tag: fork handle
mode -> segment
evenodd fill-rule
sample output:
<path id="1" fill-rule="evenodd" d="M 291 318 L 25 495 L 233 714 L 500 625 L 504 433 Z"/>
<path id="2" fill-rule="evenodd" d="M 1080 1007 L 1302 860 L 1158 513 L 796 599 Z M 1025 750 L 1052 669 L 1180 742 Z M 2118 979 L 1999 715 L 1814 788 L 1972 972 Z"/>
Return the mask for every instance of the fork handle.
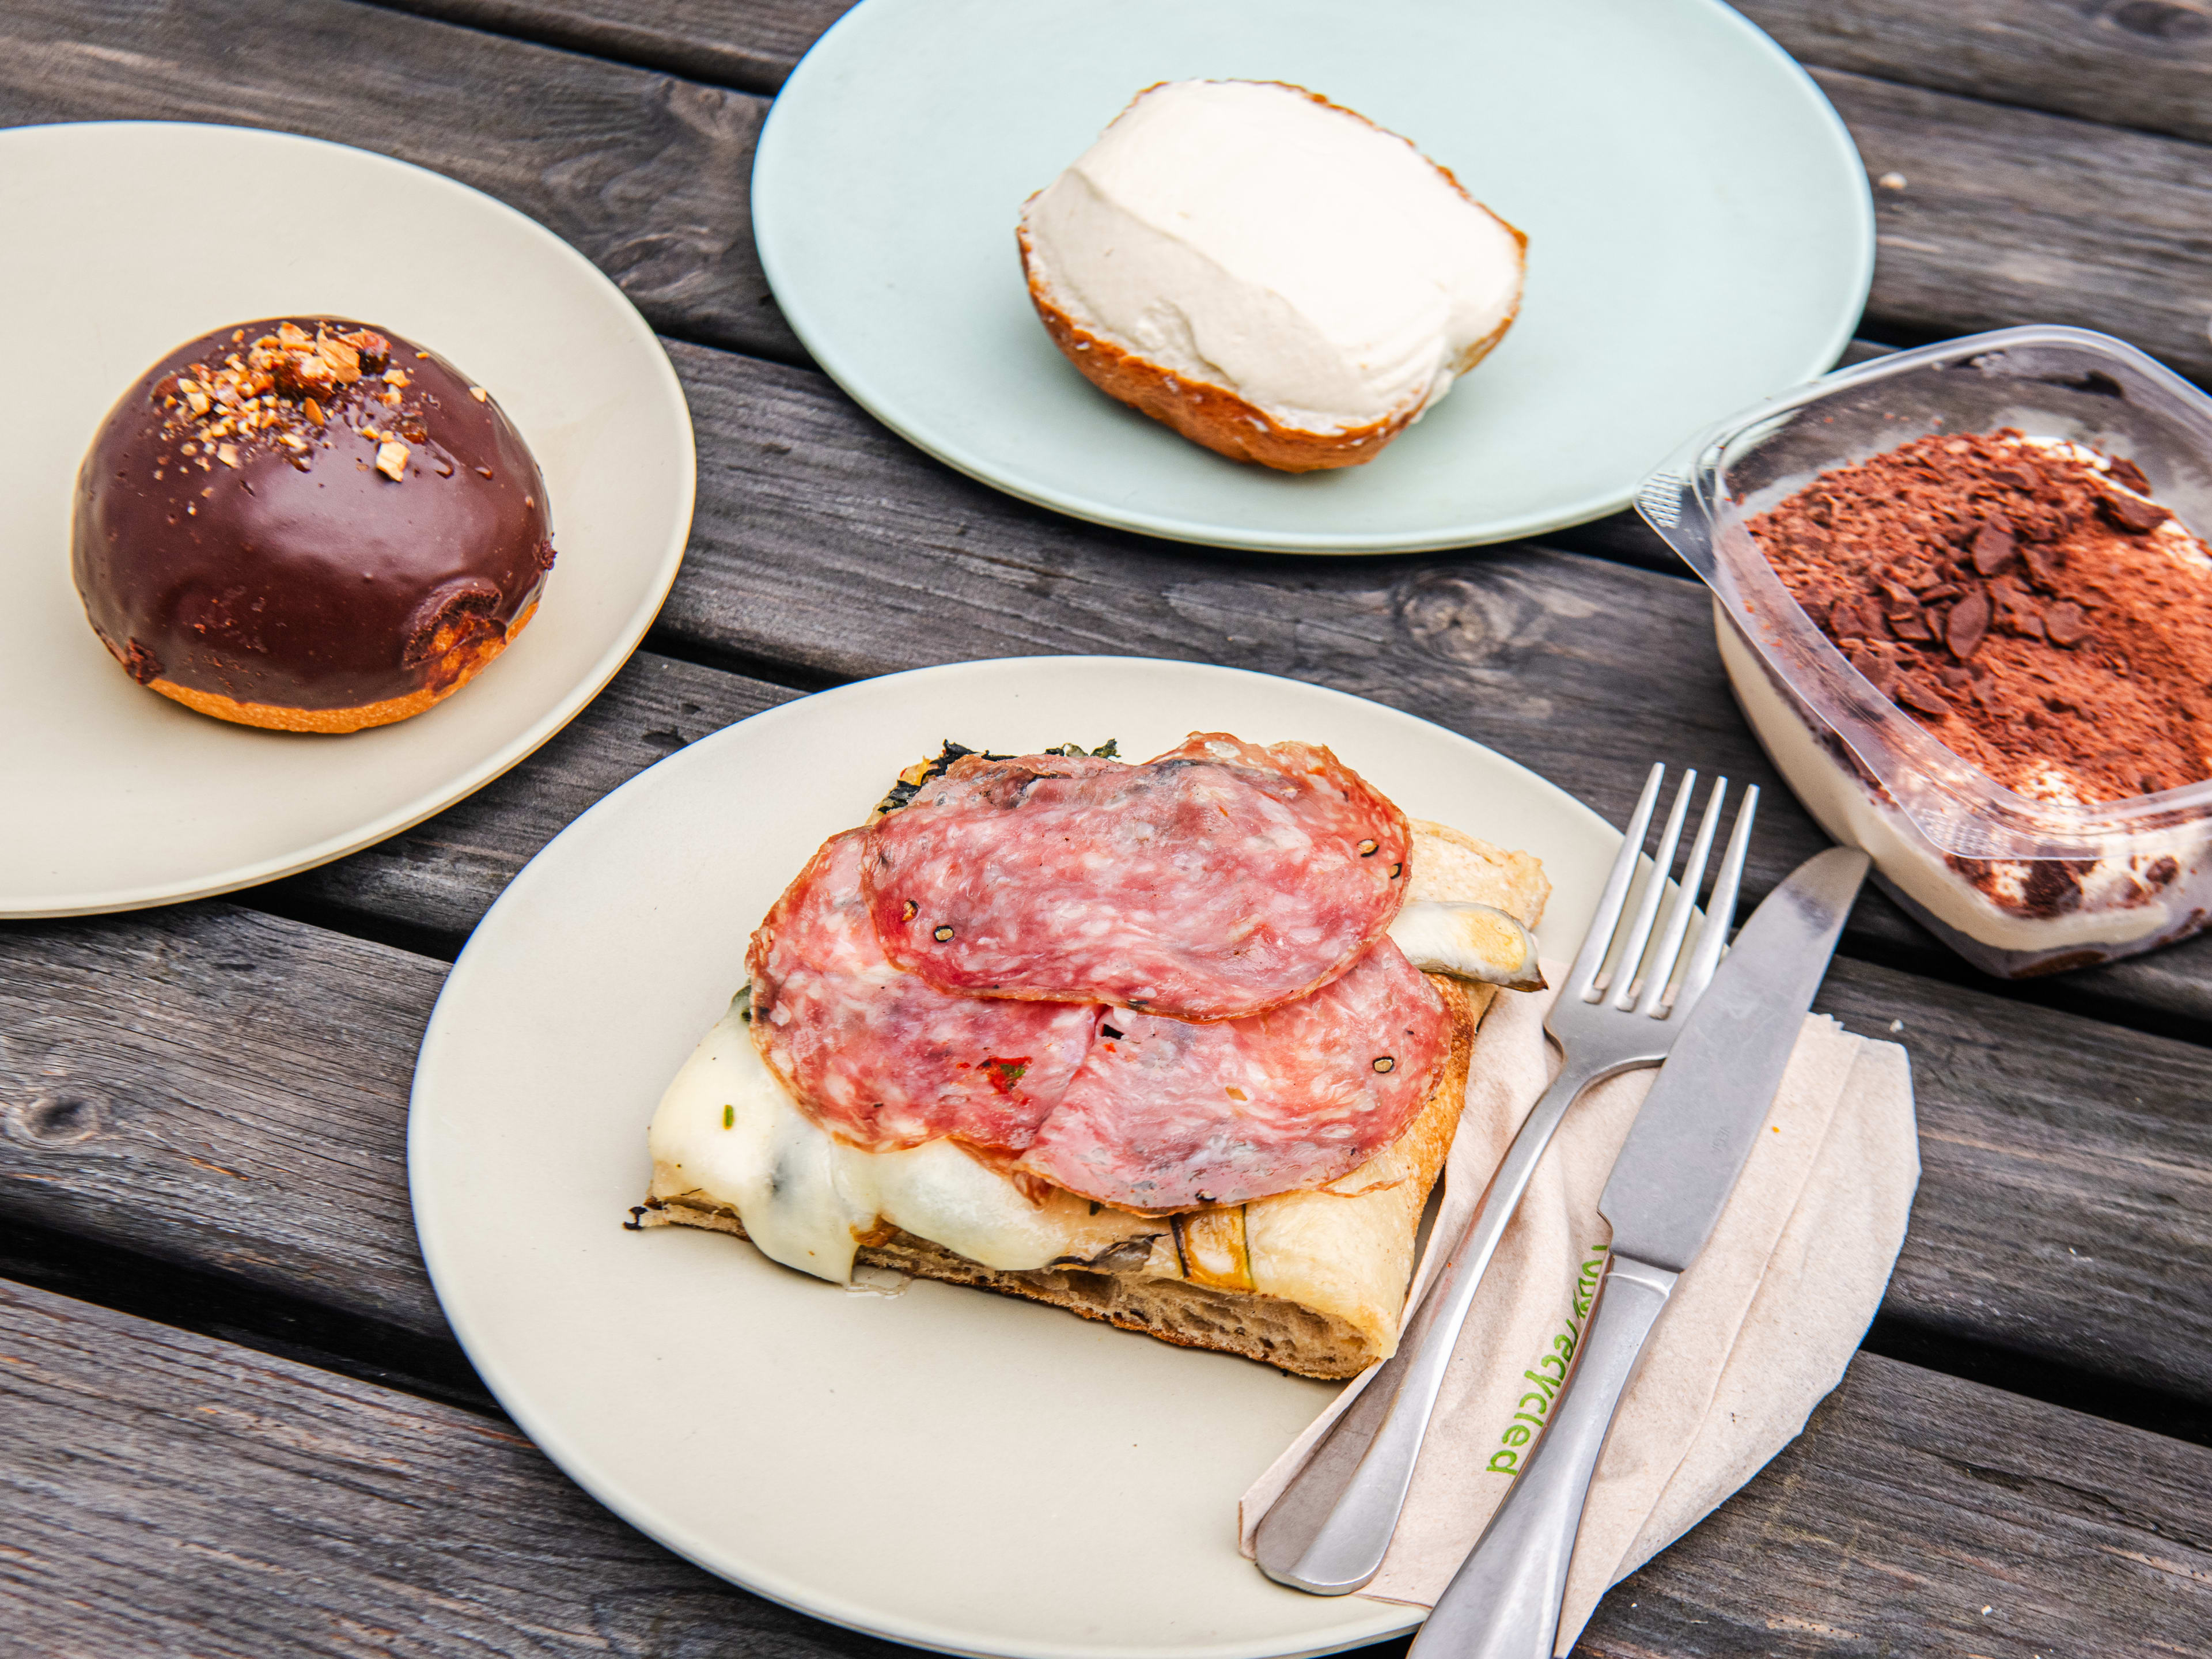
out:
<path id="1" fill-rule="evenodd" d="M 1678 1274 L 1633 1259 L 1615 1256 L 1608 1263 L 1597 1306 L 1584 1332 L 1573 1371 L 1551 1407 L 1547 1426 L 1498 1512 L 1421 1628 L 1407 1659 L 1552 1659 L 1575 1544 L 1590 1480 L 1622 1394 L 1633 1373 L 1650 1332 L 1668 1300 Z"/>
<path id="2" fill-rule="evenodd" d="M 1377 1572 L 1400 1516 L 1449 1362 L 1480 1284 L 1539 1162 L 1571 1104 L 1590 1085 L 1626 1067 L 1576 1064 L 1570 1054 L 1560 1073 L 1528 1115 L 1461 1236 L 1403 1334 L 1396 1354 L 1383 1364 L 1357 1402 L 1335 1425 L 1262 1519 L 1255 1539 L 1258 1565 L 1273 1580 L 1310 1593 L 1334 1595 L 1356 1592 Z"/>

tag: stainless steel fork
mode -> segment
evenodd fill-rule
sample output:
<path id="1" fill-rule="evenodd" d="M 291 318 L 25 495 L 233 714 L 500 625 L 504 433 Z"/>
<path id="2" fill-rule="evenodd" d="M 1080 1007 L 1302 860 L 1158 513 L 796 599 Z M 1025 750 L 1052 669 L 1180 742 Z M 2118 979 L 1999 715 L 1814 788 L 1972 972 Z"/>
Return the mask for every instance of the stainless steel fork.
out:
<path id="1" fill-rule="evenodd" d="M 1261 1520 L 1255 1538 L 1259 1566 L 1277 1582 L 1320 1595 L 1357 1591 L 1376 1574 L 1396 1525 L 1451 1353 L 1481 1279 L 1544 1152 L 1575 1098 L 1593 1084 L 1629 1070 L 1658 1066 L 1718 963 L 1733 916 L 1759 794 L 1747 788 L 1694 945 L 1683 949 L 1728 788 L 1725 778 L 1717 781 L 1656 943 L 1652 939 L 1698 775 L 1684 773 L 1632 917 L 1621 923 L 1666 768 L 1653 765 L 1583 942 L 1545 1024 L 1562 1052 L 1562 1069 L 1526 1118 L 1462 1233 L 1418 1310 L 1411 1310 L 1397 1353 L 1382 1367 Z"/>

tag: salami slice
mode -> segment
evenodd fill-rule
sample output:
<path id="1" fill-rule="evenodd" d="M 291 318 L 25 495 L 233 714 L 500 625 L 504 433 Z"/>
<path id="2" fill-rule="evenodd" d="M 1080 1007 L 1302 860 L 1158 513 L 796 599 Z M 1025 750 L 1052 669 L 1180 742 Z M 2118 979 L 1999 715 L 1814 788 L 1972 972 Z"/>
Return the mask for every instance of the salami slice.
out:
<path id="1" fill-rule="evenodd" d="M 949 1134 L 982 1148 L 1018 1151 L 1058 1100 L 1085 1054 L 1103 1010 L 1097 1006 L 989 1000 L 944 993 L 894 966 L 883 953 L 862 901 L 860 874 L 866 832 L 853 830 L 825 842 L 754 933 L 749 952 L 755 1036 L 768 1063 L 807 1114 L 844 1141 L 872 1152 L 904 1147 Z"/>
<path id="2" fill-rule="evenodd" d="M 1322 1186 L 1354 1169 L 1405 1133 L 1449 1047 L 1449 1018 L 1442 1000 L 1392 941 L 1382 940 L 1321 992 L 1254 1018 L 1200 1024 L 1144 1014 L 1110 1012 L 1085 1063 L 1016 1166 L 1095 1201 L 1139 1211 L 1170 1211 L 1208 1203 L 1230 1204 Z"/>
<path id="3" fill-rule="evenodd" d="M 1221 734 L 1200 734 L 1143 765 L 1041 755 L 998 761 L 966 757 L 874 827 L 863 878 L 877 930 L 890 959 L 940 988 L 992 998 L 1103 1003 L 1194 1021 L 1245 1018 L 1308 994 L 1342 973 L 1384 933 L 1400 905 L 1410 834 L 1401 812 L 1324 749 L 1290 742 L 1263 748 Z"/>

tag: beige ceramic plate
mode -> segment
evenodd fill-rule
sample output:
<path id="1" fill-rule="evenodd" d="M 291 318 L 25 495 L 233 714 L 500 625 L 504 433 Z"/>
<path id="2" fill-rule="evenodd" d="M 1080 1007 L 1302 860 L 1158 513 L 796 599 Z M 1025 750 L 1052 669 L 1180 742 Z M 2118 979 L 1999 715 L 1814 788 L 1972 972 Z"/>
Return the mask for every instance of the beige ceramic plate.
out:
<path id="1" fill-rule="evenodd" d="M 112 911 L 228 890 L 319 864 L 392 834 L 483 786 L 543 744 L 582 708 L 635 648 L 672 581 L 688 533 L 695 483 L 692 431 L 678 382 L 650 330 L 613 284 L 551 233 L 489 197 L 429 172 L 369 153 L 289 135 L 225 127 L 131 122 L 22 128 L 0 132 L 0 352 L 13 390 L 0 403 L 0 916 Z M 380 323 L 455 362 L 499 397 L 539 459 L 551 499 L 559 561 L 538 617 L 503 659 L 444 706 L 400 725 L 339 738 L 262 732 L 200 717 L 129 682 L 88 626 L 68 567 L 71 489 L 81 455 L 113 400 L 166 350 L 226 323 L 314 310 Z M 245 178 L 262 202 L 301 204 L 357 228 L 347 236 L 273 234 L 207 213 L 208 195 L 179 181 Z"/>
<path id="2" fill-rule="evenodd" d="M 893 1298 L 848 1291 L 772 1265 L 740 1241 L 697 1231 L 622 1230 L 647 1183 L 645 1130 L 664 1085 L 742 981 L 747 934 L 823 838 L 861 819 L 901 768 L 950 738 L 1011 751 L 1115 738 L 1134 757 L 1164 750 L 1194 728 L 1327 743 L 1407 810 L 1542 855 L 1556 889 L 1542 931 L 1554 955 L 1572 951 L 1620 836 L 1564 793 L 1490 750 L 1432 725 L 1346 695 L 1244 672 L 1135 659 L 1006 659 L 921 671 L 816 695 L 728 728 L 659 763 L 586 813 L 527 866 L 485 919 L 448 979 L 425 1037 L 415 1081 L 409 1153 L 416 1223 L 441 1302 L 479 1370 L 514 1417 L 571 1476 L 624 1518 L 692 1560 L 781 1602 L 884 1638 L 961 1653 L 1207 1659 L 1322 1652 L 1373 1641 L 1412 1625 L 1412 1609 L 1359 1598 L 1315 1599 L 1268 1583 L 1236 1552 L 1236 1499 L 1333 1391 L 1236 1358 L 1177 1349 L 1037 1305 L 925 1282 Z"/>

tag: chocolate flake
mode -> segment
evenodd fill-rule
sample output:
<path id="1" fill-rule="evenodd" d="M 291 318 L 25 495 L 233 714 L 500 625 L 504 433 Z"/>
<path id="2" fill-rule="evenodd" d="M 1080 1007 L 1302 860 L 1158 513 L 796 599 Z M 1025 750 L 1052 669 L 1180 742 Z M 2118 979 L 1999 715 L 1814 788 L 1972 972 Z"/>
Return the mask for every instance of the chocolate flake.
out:
<path id="1" fill-rule="evenodd" d="M 1992 519 L 1984 522 L 1974 536 L 1971 548 L 1971 555 L 1976 570 L 1985 577 L 1996 574 L 2014 555 L 2015 541 L 2009 525 L 2001 519 Z"/>
<path id="2" fill-rule="evenodd" d="M 1923 673 L 1914 672 L 1902 676 L 1898 682 L 1895 696 L 1898 701 L 1916 712 L 1939 716 L 1952 713 L 1952 704 L 1941 689 Z"/>
<path id="3" fill-rule="evenodd" d="M 2100 498 L 2098 506 L 2105 518 L 2117 528 L 2130 535 L 2142 535 L 2156 529 L 2172 516 L 2168 508 L 2128 495 L 2103 495 Z"/>
<path id="4" fill-rule="evenodd" d="M 1951 653 L 1963 662 L 1971 659 L 1985 638 L 1991 619 L 1992 607 L 1986 591 L 1978 588 L 1969 592 L 1954 606 L 1946 622 L 1945 641 Z"/>
<path id="5" fill-rule="evenodd" d="M 2021 546 L 2021 554 L 2031 578 L 2037 585 L 2048 590 L 2056 590 L 2062 580 L 2064 565 L 2063 557 L 2055 549 L 2033 544 L 2025 544 Z"/>
<path id="6" fill-rule="evenodd" d="M 2130 473 L 2063 449 L 2027 455 L 2027 440 L 2012 430 L 1911 441 L 1869 461 L 1838 466 L 1752 523 L 1751 531 L 1785 586 L 1866 680 L 1975 767 L 2012 787 L 2052 778 L 2082 802 L 2116 800 L 2212 777 L 2212 579 L 2201 562 L 2169 557 L 2166 541 L 2114 524 L 2108 502 L 2123 501 Z M 2063 906 L 2079 894 L 2073 875 L 2054 866 L 2054 891 L 2022 900 L 2011 866 L 1952 862 L 2006 908 Z M 2003 513 L 1990 510 L 2008 484 L 2002 472 L 2033 487 L 2002 495 Z"/>
<path id="7" fill-rule="evenodd" d="M 2148 495 L 2151 490 L 2150 482 L 2137 465 L 2128 458 L 2112 458 L 2108 469 L 2110 476 L 2126 488 L 2142 495 Z"/>
<path id="8" fill-rule="evenodd" d="M 1884 696 L 1891 695 L 1897 683 L 1899 670 L 1894 661 L 1883 653 L 1860 648 L 1849 653 L 1848 658 L 1852 665 Z"/>

